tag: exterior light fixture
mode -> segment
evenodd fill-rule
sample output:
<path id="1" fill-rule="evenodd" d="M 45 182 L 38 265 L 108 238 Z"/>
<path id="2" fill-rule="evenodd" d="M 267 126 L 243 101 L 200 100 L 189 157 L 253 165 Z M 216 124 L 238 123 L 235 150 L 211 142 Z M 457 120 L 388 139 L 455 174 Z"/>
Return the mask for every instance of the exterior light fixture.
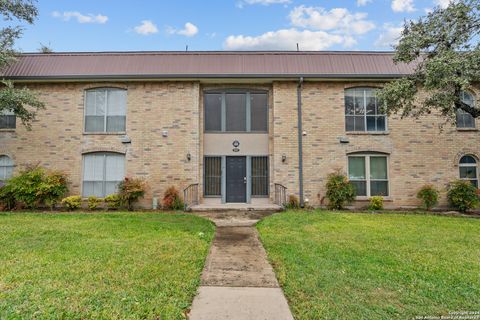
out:
<path id="1" fill-rule="evenodd" d="M 191 154 L 189 153 L 187 153 L 186 157 L 189 162 L 191 159 Z"/>
<path id="2" fill-rule="evenodd" d="M 282 154 L 282 162 L 285 163 L 287 159 L 287 158 L 285 154 Z"/>

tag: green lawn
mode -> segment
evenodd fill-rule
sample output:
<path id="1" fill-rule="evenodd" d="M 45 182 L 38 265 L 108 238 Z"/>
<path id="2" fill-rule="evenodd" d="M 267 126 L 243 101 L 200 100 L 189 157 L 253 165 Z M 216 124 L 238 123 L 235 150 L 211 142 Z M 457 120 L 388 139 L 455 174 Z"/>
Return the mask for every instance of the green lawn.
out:
<path id="1" fill-rule="evenodd" d="M 407 214 L 361 214 L 357 213 L 305 212 L 284 212 L 267 218 L 258 225 L 260 235 L 296 319 L 411 319 L 416 316 L 436 316 L 458 311 L 480 312 L 480 219 Z"/>
<path id="2" fill-rule="evenodd" d="M 199 279 L 214 231 L 213 224 L 204 219 L 189 215 L 148 213 L 41 214 L 18 213 L 14 214 L 0 214 L 0 319 L 183 319 L 185 310 L 189 307 L 199 284 Z"/>

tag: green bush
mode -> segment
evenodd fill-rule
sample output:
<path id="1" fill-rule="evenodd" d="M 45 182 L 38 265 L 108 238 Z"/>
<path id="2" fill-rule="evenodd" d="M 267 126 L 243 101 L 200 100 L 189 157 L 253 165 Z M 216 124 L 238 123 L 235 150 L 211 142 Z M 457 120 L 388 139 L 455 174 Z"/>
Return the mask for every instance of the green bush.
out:
<path id="1" fill-rule="evenodd" d="M 326 196 L 329 201 L 327 207 L 332 210 L 340 210 L 346 205 L 352 202 L 355 198 L 356 193 L 354 187 L 349 182 L 346 176 L 339 172 L 335 172 L 328 175 L 327 179 L 326 190 Z"/>
<path id="2" fill-rule="evenodd" d="M 7 185 L 15 196 L 15 201 L 24 203 L 27 208 L 34 208 L 42 203 L 52 207 L 68 192 L 67 181 L 66 175 L 57 171 L 48 171 L 42 167 L 38 166 L 29 167 L 15 176 L 8 180 Z"/>
<path id="3" fill-rule="evenodd" d="M 450 183 L 448 187 L 447 197 L 451 206 L 455 208 L 461 212 L 465 212 L 470 209 L 476 208 L 479 204 L 480 200 L 477 194 L 477 188 L 468 181 L 462 180 L 457 180 Z"/>
<path id="4" fill-rule="evenodd" d="M 371 210 L 383 210 L 384 206 L 384 200 L 382 196 L 372 196 L 370 199 L 370 201 L 368 209 Z"/>
<path id="5" fill-rule="evenodd" d="M 70 211 L 72 211 L 80 208 L 82 203 L 82 199 L 81 196 L 70 196 L 65 198 L 61 201 L 61 202 L 63 206 L 64 206 Z"/>
<path id="6" fill-rule="evenodd" d="M 145 193 L 146 189 L 146 184 L 144 180 L 139 178 L 130 178 L 126 177 L 119 185 L 119 190 L 118 194 L 121 200 L 122 204 L 126 206 L 129 211 L 133 211 L 133 204 L 143 197 Z M 182 205 L 183 208 L 183 202 Z"/>
<path id="7" fill-rule="evenodd" d="M 299 199 L 296 195 L 292 194 L 290 194 L 287 203 L 285 204 L 285 208 L 288 209 L 298 209 L 300 208 L 300 204 Z"/>
<path id="8" fill-rule="evenodd" d="M 431 210 L 436 204 L 437 206 L 439 195 L 439 191 L 432 185 L 425 185 L 419 190 L 417 194 L 417 198 L 422 200 L 422 207 L 427 210 Z"/>
<path id="9" fill-rule="evenodd" d="M 87 199 L 87 205 L 90 211 L 91 209 L 92 211 L 97 209 L 102 201 L 103 201 L 103 198 L 99 198 L 95 196 L 89 196 Z"/>
<path id="10" fill-rule="evenodd" d="M 16 201 L 15 196 L 10 185 L 6 184 L 0 188 L 0 210 L 13 210 L 16 206 Z"/>
<path id="11" fill-rule="evenodd" d="M 119 195 L 117 194 L 112 194 L 105 197 L 104 200 L 108 209 L 118 209 L 121 205 L 121 199 Z"/>
<path id="12" fill-rule="evenodd" d="M 173 186 L 171 186 L 165 191 L 163 200 L 162 201 L 163 208 L 168 209 L 174 210 L 178 210 L 183 209 L 183 202 L 181 198 L 178 190 Z"/>

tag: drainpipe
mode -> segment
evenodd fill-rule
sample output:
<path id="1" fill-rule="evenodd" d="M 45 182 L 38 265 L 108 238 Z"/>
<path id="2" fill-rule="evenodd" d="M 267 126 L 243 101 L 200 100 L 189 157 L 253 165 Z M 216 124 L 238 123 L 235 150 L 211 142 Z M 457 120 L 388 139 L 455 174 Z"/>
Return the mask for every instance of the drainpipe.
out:
<path id="1" fill-rule="evenodd" d="M 304 205 L 303 180 L 303 139 L 302 116 L 302 96 L 301 98 L 302 91 L 303 77 L 300 77 L 297 88 L 297 110 L 298 126 L 297 124 L 298 130 L 298 158 L 299 164 L 298 162 L 299 168 L 299 195 L 300 205 L 303 209 Z"/>

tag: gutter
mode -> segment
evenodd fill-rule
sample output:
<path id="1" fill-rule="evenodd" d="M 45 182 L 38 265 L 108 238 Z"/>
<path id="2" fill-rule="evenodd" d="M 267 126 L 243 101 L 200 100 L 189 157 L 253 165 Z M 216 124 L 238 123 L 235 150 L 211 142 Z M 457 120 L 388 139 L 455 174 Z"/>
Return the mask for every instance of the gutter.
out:
<path id="1" fill-rule="evenodd" d="M 302 87 L 304 78 L 300 76 L 297 88 L 297 112 L 298 126 L 297 124 L 298 130 L 298 154 L 299 176 L 299 195 L 300 207 L 304 208 L 304 202 L 303 179 L 303 138 L 302 115 Z"/>

